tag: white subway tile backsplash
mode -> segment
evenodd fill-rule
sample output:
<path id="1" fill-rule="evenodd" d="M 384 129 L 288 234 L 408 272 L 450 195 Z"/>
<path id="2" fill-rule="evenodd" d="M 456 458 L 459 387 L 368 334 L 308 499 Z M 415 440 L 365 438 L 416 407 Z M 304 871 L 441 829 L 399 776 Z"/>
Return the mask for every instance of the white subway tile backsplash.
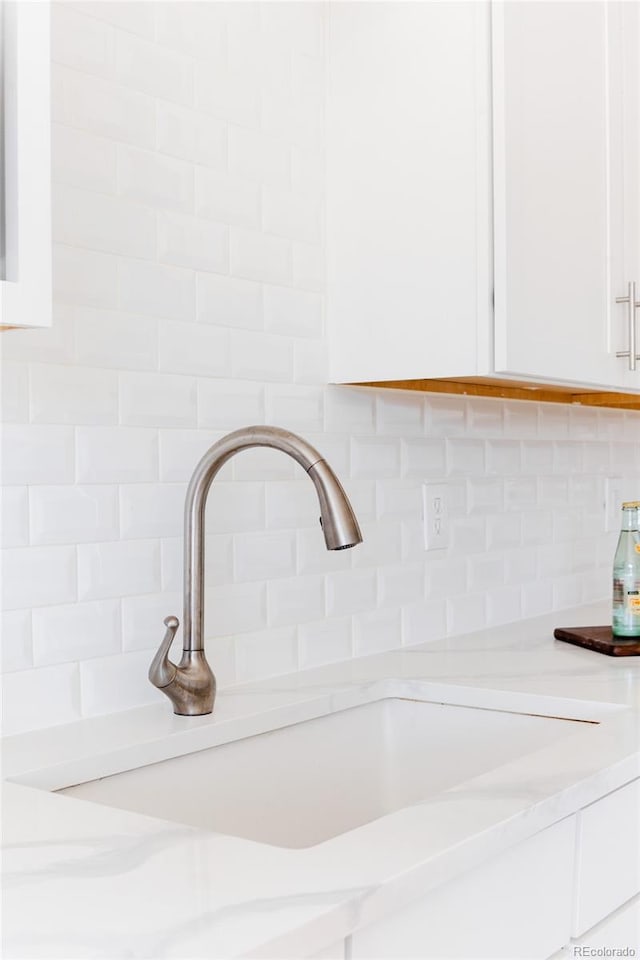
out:
<path id="1" fill-rule="evenodd" d="M 207 638 L 228 636 L 262 630 L 266 625 L 266 584 L 262 582 L 249 582 L 240 584 L 226 583 L 205 587 L 205 625 Z"/>
<path id="2" fill-rule="evenodd" d="M 400 442 L 392 438 L 364 437 L 359 439 L 354 437 L 351 442 L 351 468 L 353 477 L 369 477 L 373 479 L 385 477 L 395 477 L 399 474 L 400 460 Z"/>
<path id="3" fill-rule="evenodd" d="M 119 29 L 144 37 L 153 38 L 155 31 L 155 5 L 145 0 L 122 0 L 115 4 L 104 3 L 103 0 L 75 0 L 72 6 L 85 14 L 111 24 Z"/>
<path id="4" fill-rule="evenodd" d="M 277 629 L 261 630 L 257 633 L 245 633 L 235 638 L 236 658 L 236 680 L 240 683 L 296 671 L 298 663 L 296 633 L 294 628 L 287 627 Z"/>
<path id="5" fill-rule="evenodd" d="M 316 620 L 323 616 L 325 609 L 325 600 L 324 579 L 320 574 L 310 576 L 299 576 L 286 579 L 271 580 L 267 581 L 267 590 L 268 624 L 273 627 L 292 626 L 310 620 Z"/>
<path id="6" fill-rule="evenodd" d="M 402 460 L 402 475 L 412 479 L 420 479 L 426 481 L 446 475 L 446 442 L 441 439 L 434 439 L 422 438 L 401 440 Z"/>
<path id="7" fill-rule="evenodd" d="M 279 139 L 267 136 L 259 131 L 230 124 L 229 131 L 229 169 L 234 174 L 245 179 L 274 186 L 285 186 L 289 183 L 291 174 L 290 150 L 285 142 Z"/>
<path id="8" fill-rule="evenodd" d="M 498 479 L 486 479 L 474 478 L 467 481 L 467 501 L 469 513 L 474 514 L 482 514 L 502 512 L 505 502 L 505 489 L 502 481 Z"/>
<path id="9" fill-rule="evenodd" d="M 404 606 L 402 613 L 402 643 L 406 646 L 410 646 L 440 639 L 446 636 L 447 631 L 446 612 L 446 601 L 440 600 L 419 601 Z"/>
<path id="10" fill-rule="evenodd" d="M 256 382 L 244 382 L 240 380 L 198 380 L 198 421 L 200 426 L 226 430 L 236 429 L 246 425 L 263 423 L 265 415 L 264 385 Z"/>
<path id="11" fill-rule="evenodd" d="M 516 475 L 521 472 L 522 465 L 521 446 L 520 441 L 493 439 L 486 442 L 486 467 L 487 473 L 505 476 Z"/>
<path id="12" fill-rule="evenodd" d="M 157 208 L 163 208 L 186 213 L 192 212 L 194 200 L 194 176 L 192 166 L 188 163 L 145 150 L 119 145 L 117 157 L 118 163 L 118 189 L 120 194 L 130 200 Z"/>
<path id="13" fill-rule="evenodd" d="M 76 359 L 83 366 L 122 369 L 149 370 L 158 369 L 158 342 L 157 321 L 152 318 L 115 311 L 109 311 L 86 307 L 69 307 L 75 326 Z"/>
<path id="14" fill-rule="evenodd" d="M 54 302 L 53 308 L 52 327 L 46 328 L 4 329 L 2 340 L 2 358 L 3 371 L 8 361 L 39 362 L 72 362 L 74 358 L 74 334 L 72 315 L 74 307 Z"/>
<path id="15" fill-rule="evenodd" d="M 502 433 L 504 424 L 503 417 L 503 406 L 501 401 L 488 398 L 467 399 L 466 407 L 467 417 L 467 430 L 476 431 L 488 437 L 498 436 Z"/>
<path id="16" fill-rule="evenodd" d="M 322 247 L 318 244 L 309 244 L 296 241 L 292 245 L 293 284 L 297 287 L 317 291 L 322 291 L 324 279 L 324 263 L 322 255 Z"/>
<path id="17" fill-rule="evenodd" d="M 204 454 L 220 436 L 217 432 L 201 430 L 183 430 L 167 429 L 160 431 L 159 437 L 160 449 L 160 480 L 165 482 L 188 481 L 191 477 L 196 465 Z"/>
<path id="18" fill-rule="evenodd" d="M 22 670 L 4 675 L 2 679 L 3 711 L 3 735 L 8 736 L 47 726 L 54 726 L 79 719 L 80 714 L 78 668 L 77 662 L 53 666 Z"/>
<path id="19" fill-rule="evenodd" d="M 81 711 L 84 718 L 128 709 L 164 700 L 164 694 L 148 682 L 149 651 L 135 651 L 112 656 L 93 658 L 81 661 L 80 670 Z"/>
<path id="20" fill-rule="evenodd" d="M 505 588 L 489 591 L 487 597 L 487 626 L 495 626 L 516 621 L 522 619 L 522 603 L 520 590 L 516 588 L 505 587 Z"/>
<path id="21" fill-rule="evenodd" d="M 286 428 L 306 433 L 310 431 L 321 431 L 323 423 L 323 391 L 321 387 L 292 384 L 266 384 L 266 410 L 267 422 L 279 424 Z"/>
<path id="22" fill-rule="evenodd" d="M 56 3 L 51 8 L 51 57 L 53 61 L 86 73 L 107 77 L 113 76 L 115 59 L 115 32 L 112 27 L 91 17 L 84 16 L 80 11 L 65 3 Z"/>
<path id="23" fill-rule="evenodd" d="M 35 666 L 42 666 L 117 653 L 120 649 L 121 633 L 120 600 L 109 600 L 39 608 L 33 611 L 33 653 Z"/>
<path id="24" fill-rule="evenodd" d="M 230 272 L 233 276 L 275 284 L 287 284 L 291 278 L 291 247 L 289 242 L 281 237 L 271 236 L 254 231 L 232 228 L 230 232 Z"/>
<path id="25" fill-rule="evenodd" d="M 66 246 L 53 242 L 53 286 L 54 298 L 61 303 L 72 303 L 98 307 L 115 307 L 117 303 L 118 279 L 118 262 L 116 257 L 108 254 Z"/>
<path id="26" fill-rule="evenodd" d="M 351 568 L 351 551 L 333 551 L 327 550 L 321 527 L 318 518 L 313 525 L 305 529 L 296 530 L 297 558 L 297 572 L 303 575 L 343 570 Z"/>
<path id="27" fill-rule="evenodd" d="M 415 435 L 421 435 L 423 431 L 423 416 L 424 404 L 422 396 L 408 391 L 396 391 L 382 390 L 376 398 L 376 424 L 378 432 L 388 435 L 397 435 L 405 437 Z"/>
<path id="28" fill-rule="evenodd" d="M 95 77 L 55 64 L 52 73 L 54 88 L 53 118 L 61 123 L 84 130 L 93 134 L 143 147 L 153 148 L 155 139 L 155 104 L 151 97 L 139 93 L 109 79 Z"/>
<path id="29" fill-rule="evenodd" d="M 553 608 L 553 581 L 549 580 L 543 580 L 527 584 L 522 587 L 522 615 L 525 617 L 532 617 L 542 615 L 551 612 Z"/>
<path id="30" fill-rule="evenodd" d="M 76 548 L 69 546 L 60 547 L 46 546 L 32 546 L 8 549 L 2 551 L 2 608 L 8 610 L 44 606 L 55 603 L 74 602 L 77 597 L 76 574 Z"/>
<path id="31" fill-rule="evenodd" d="M 182 591 L 123 598 L 121 602 L 122 610 L 122 633 L 123 647 L 124 651 L 141 650 L 156 650 L 163 635 L 164 628 L 163 621 L 168 615 L 176 615 L 182 623 Z M 182 638 L 180 630 L 174 644 L 179 648 L 182 648 Z M 173 651 L 179 656 L 178 650 Z"/>
<path id="32" fill-rule="evenodd" d="M 318 384 L 327 381 L 329 377 L 328 366 L 328 351 L 323 341 L 318 339 L 310 341 L 301 340 L 294 342 L 294 369 L 293 378 L 296 383 Z"/>
<path id="33" fill-rule="evenodd" d="M 387 521 L 381 520 L 375 523 L 367 524 L 363 534 L 364 540 L 356 549 L 349 551 L 351 555 L 351 561 L 354 567 L 376 567 L 382 562 L 393 564 L 398 563 L 403 559 L 402 548 L 402 523 L 395 520 Z M 419 557 L 424 553 L 424 544 L 423 539 L 420 545 Z M 422 530 L 417 531 L 422 538 Z M 351 482 L 348 487 L 351 491 Z"/>
<path id="34" fill-rule="evenodd" d="M 376 570 L 363 569 L 352 570 L 329 573 L 326 578 L 326 599 L 328 616 L 340 616 L 370 610 L 376 606 L 377 598 Z"/>
<path id="35" fill-rule="evenodd" d="M 467 560 L 467 576 L 470 592 L 476 592 L 482 590 L 489 590 L 493 587 L 502 585 L 505 580 L 505 555 L 501 553 L 488 553 L 483 555 L 470 555 Z"/>
<path id="36" fill-rule="evenodd" d="M 240 380 L 249 380 L 290 382 L 292 378 L 293 366 L 293 343 L 291 339 L 261 332 L 232 331 L 230 338 L 231 348 L 231 373 Z"/>
<path id="37" fill-rule="evenodd" d="M 193 377 L 164 374 L 138 373 L 123 373 L 120 379 L 120 413 L 121 423 L 128 426 L 189 427 L 195 426 L 197 421 L 197 398 L 196 381 Z"/>
<path id="38" fill-rule="evenodd" d="M 108 194 L 116 194 L 116 146 L 113 141 L 80 130 L 54 123 L 52 127 L 52 181 L 57 184 L 63 183 L 87 190 L 93 190 Z M 54 190 L 55 197 L 58 190 Z"/>
<path id="39" fill-rule="evenodd" d="M 225 47 L 224 23 L 216 9 L 220 4 L 211 4 L 190 0 L 181 0 L 180 3 L 160 3 L 155 5 L 156 23 L 156 41 L 162 45 L 197 58 L 221 60 L 224 55 Z"/>
<path id="40" fill-rule="evenodd" d="M 234 572 L 236 581 L 250 581 L 292 577 L 296 574 L 296 540 L 294 531 L 266 532 L 239 534 L 234 537 Z"/>
<path id="41" fill-rule="evenodd" d="M 418 562 L 410 564 L 405 563 L 394 566 L 383 566 L 378 568 L 378 593 L 381 606 L 388 607 L 409 603 L 417 597 L 422 597 L 425 593 L 425 568 L 423 563 Z"/>
<path id="42" fill-rule="evenodd" d="M 383 609 L 358 613 L 353 618 L 354 642 L 354 656 L 365 656 L 399 647 L 402 643 L 402 626 L 400 609 L 394 610 Z"/>
<path id="43" fill-rule="evenodd" d="M 165 101 L 157 101 L 157 146 L 159 151 L 181 159 L 194 161 L 219 168 L 226 167 L 227 147 L 226 124 L 211 117 L 205 117 L 193 110 Z"/>
<path id="44" fill-rule="evenodd" d="M 266 525 L 268 529 L 292 529 L 309 527 L 317 523 L 318 511 L 318 502 L 313 486 L 306 478 L 302 480 L 268 483 L 266 487 Z"/>
<path id="45" fill-rule="evenodd" d="M 151 259 L 155 256 L 156 244 L 156 217 L 153 211 L 113 196 L 60 184 L 54 192 L 52 209 L 53 235 L 58 242 L 82 248 L 134 257 Z"/>
<path id="46" fill-rule="evenodd" d="M 160 544 L 155 540 L 121 541 L 78 545 L 78 595 L 80 600 L 117 598 L 123 596 L 158 592 L 160 588 Z"/>
<path id="47" fill-rule="evenodd" d="M 45 364 L 32 364 L 30 368 L 30 397 L 31 419 L 33 423 L 70 424 L 116 424 L 118 419 L 118 382 L 116 373 L 87 367 L 74 367 Z"/>
<path id="48" fill-rule="evenodd" d="M 450 549 L 453 554 L 468 554 L 487 550 L 487 529 L 485 516 L 470 516 L 468 517 L 453 517 L 450 521 Z"/>
<path id="49" fill-rule="evenodd" d="M 301 337 L 320 337 L 322 333 L 322 300 L 319 294 L 311 292 L 276 286 L 266 286 L 264 293 L 264 312 L 266 329 L 272 333 Z"/>
<path id="50" fill-rule="evenodd" d="M 97 483 L 140 482 L 158 479 L 158 438 L 157 431 L 148 429 L 94 427 L 79 427 L 76 432 L 77 440 L 77 480 L 82 483 Z M 63 482 L 67 478 L 51 479 L 47 483 Z"/>
<path id="51" fill-rule="evenodd" d="M 102 485 L 80 486 L 34 486 L 30 488 L 29 497 L 31 542 L 35 544 L 68 544 L 117 539 L 119 534 L 117 489 L 113 486 Z"/>
<path id="52" fill-rule="evenodd" d="M 251 281 L 203 273 L 199 273 L 196 278 L 197 292 L 196 312 L 198 321 L 223 327 L 235 327 L 243 329 L 261 329 L 263 325 L 263 300 L 262 285 Z"/>
<path id="53" fill-rule="evenodd" d="M 204 325 L 169 321 L 159 321 L 159 370 L 168 372 L 187 374 L 195 374 L 208 377 L 224 376 L 229 366 L 229 339 L 227 331 Z"/>
<path id="54" fill-rule="evenodd" d="M 171 266 L 149 263 L 139 260 L 123 260 L 120 265 L 119 274 L 119 299 L 121 308 L 128 312 L 137 313 L 163 318 L 187 321 L 195 318 L 195 286 L 194 275 L 192 271 Z"/>
<path id="55" fill-rule="evenodd" d="M 224 63 L 208 60 L 195 64 L 195 104 L 197 108 L 218 118 L 248 127 L 259 128 L 260 110 L 260 93 L 259 80 L 244 64 L 242 68 L 229 70 Z"/>
<path id="56" fill-rule="evenodd" d="M 522 477 L 521 478 L 507 479 L 504 482 L 504 497 L 505 509 L 508 511 L 518 511 L 536 506 L 538 497 L 536 477 Z"/>
<path id="57" fill-rule="evenodd" d="M 269 234 L 275 234 L 289 239 L 313 244 L 321 241 L 321 219 L 319 202 L 302 194 L 296 194 L 279 189 L 265 186 L 262 193 L 262 221 L 264 230 Z"/>
<path id="58" fill-rule="evenodd" d="M 329 433 L 370 434 L 374 432 L 375 416 L 375 391 L 371 389 L 360 389 L 353 387 L 331 386 L 326 390 L 325 411 L 325 428 Z"/>
<path id="59" fill-rule="evenodd" d="M 483 441 L 471 439 L 452 439 L 447 442 L 448 473 L 452 476 L 482 476 L 485 471 L 485 446 Z"/>
<path id="60" fill-rule="evenodd" d="M 29 418 L 29 384 L 28 367 L 23 364 L 13 363 L 4 361 L 2 365 L 1 390 L 1 414 L 3 423 L 18 422 L 26 422 Z"/>
<path id="61" fill-rule="evenodd" d="M 183 528 L 183 511 L 187 485 L 180 483 L 168 483 L 152 484 L 136 483 L 120 486 L 120 531 L 123 539 L 139 539 L 169 537 L 175 537 L 181 535 Z"/>
<path id="62" fill-rule="evenodd" d="M 236 481 L 232 483 L 214 482 L 210 489 L 207 504 L 208 515 L 207 520 L 207 530 L 212 533 L 237 533 L 254 530 L 255 531 L 263 529 L 265 524 L 265 486 L 263 482 Z"/>
<path id="63" fill-rule="evenodd" d="M 230 534 L 206 534 L 205 541 L 206 562 L 205 567 L 205 582 L 208 586 L 233 582 L 233 540 Z M 183 536 L 178 537 L 166 538 L 161 541 L 161 557 L 162 589 L 182 596 L 183 586 L 184 558 L 184 547 Z"/>
<path id="64" fill-rule="evenodd" d="M 459 634 L 482 629 L 487 625 L 487 602 L 485 593 L 480 594 L 469 594 L 449 598 L 446 602 L 447 618 L 447 633 L 452 634 Z"/>
<path id="65" fill-rule="evenodd" d="M 0 625 L 2 640 L 0 647 L 1 668 L 0 672 L 5 673 L 16 671 L 27 670 L 33 666 L 31 622 L 31 610 L 16 610 L 9 612 L 2 612 L 0 619 Z"/>
<path id="66" fill-rule="evenodd" d="M 225 226 L 219 224 L 206 222 L 198 218 L 179 214 L 161 213 L 158 217 L 158 259 L 162 262 L 197 270 L 224 273 L 228 272 L 228 232 Z"/>
<path id="67" fill-rule="evenodd" d="M 75 449 L 73 428 L 64 426 L 6 425 L 2 428 L 2 484 L 13 484 L 64 483 L 73 482 Z"/>
<path id="68" fill-rule="evenodd" d="M 351 621 L 349 617 L 325 619 L 300 624 L 298 631 L 298 657 L 300 669 L 307 669 L 324 664 L 351 658 L 353 649 Z"/>
<path id="69" fill-rule="evenodd" d="M 190 105 L 193 101 L 194 75 L 193 62 L 187 57 L 162 48 L 156 44 L 119 31 L 116 42 L 115 75 L 118 81 L 129 89 L 138 90 L 151 96 Z"/>
<path id="70" fill-rule="evenodd" d="M 2 548 L 26 546 L 29 542 L 29 527 L 28 486 L 13 487 L 5 486 L 2 491 L 1 517 L 2 517 L 0 529 L 1 537 Z"/>
<path id="71" fill-rule="evenodd" d="M 429 396 L 426 402 L 425 416 L 428 431 L 431 435 L 449 437 L 464 434 L 466 427 L 465 408 L 458 398 L 443 396 Z"/>

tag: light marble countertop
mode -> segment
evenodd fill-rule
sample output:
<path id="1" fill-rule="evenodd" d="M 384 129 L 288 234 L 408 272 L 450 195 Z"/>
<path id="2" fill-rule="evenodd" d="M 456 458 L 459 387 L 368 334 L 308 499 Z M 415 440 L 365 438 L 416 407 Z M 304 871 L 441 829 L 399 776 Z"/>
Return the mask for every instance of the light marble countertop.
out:
<path id="1" fill-rule="evenodd" d="M 220 691 L 213 717 L 175 718 L 168 703 L 8 738 L 3 741 L 3 786 L 4 958 L 126 958 L 303 957 L 385 915 L 640 775 L 640 658 L 611 658 L 552 640 L 552 627 L 608 622 L 608 604 L 595 604 L 575 610 Z M 588 751 L 578 732 L 429 799 L 307 849 L 285 849 L 197 829 L 47 792 L 82 780 L 95 778 L 383 697 L 412 695 L 421 699 L 564 716 L 570 699 L 573 717 L 600 721 L 590 728 Z"/>

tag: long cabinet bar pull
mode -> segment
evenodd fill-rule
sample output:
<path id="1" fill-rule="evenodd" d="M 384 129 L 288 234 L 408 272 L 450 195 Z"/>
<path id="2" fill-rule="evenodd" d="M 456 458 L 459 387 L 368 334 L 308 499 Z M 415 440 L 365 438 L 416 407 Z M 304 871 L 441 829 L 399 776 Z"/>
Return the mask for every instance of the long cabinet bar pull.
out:
<path id="1" fill-rule="evenodd" d="M 616 298 L 616 303 L 621 304 L 627 304 L 628 330 L 628 335 L 629 349 L 625 351 L 617 351 L 616 356 L 620 358 L 629 357 L 629 371 L 636 371 L 637 367 L 637 361 L 640 360 L 640 356 L 637 352 L 636 317 L 635 315 L 636 309 L 640 308 L 640 301 L 636 300 L 636 282 L 631 280 L 628 284 L 628 295 L 625 297 L 620 297 Z"/>

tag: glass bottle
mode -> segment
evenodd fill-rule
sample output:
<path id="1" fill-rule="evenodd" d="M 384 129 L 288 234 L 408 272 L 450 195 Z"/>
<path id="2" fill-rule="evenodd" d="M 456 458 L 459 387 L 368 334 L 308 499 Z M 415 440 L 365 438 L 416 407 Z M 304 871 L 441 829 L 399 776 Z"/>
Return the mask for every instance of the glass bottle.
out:
<path id="1" fill-rule="evenodd" d="M 622 518 L 621 529 L 613 564 L 613 606 L 612 631 L 615 636 L 628 637 L 640 637 L 640 534 L 639 530 L 640 500 L 622 503 Z"/>

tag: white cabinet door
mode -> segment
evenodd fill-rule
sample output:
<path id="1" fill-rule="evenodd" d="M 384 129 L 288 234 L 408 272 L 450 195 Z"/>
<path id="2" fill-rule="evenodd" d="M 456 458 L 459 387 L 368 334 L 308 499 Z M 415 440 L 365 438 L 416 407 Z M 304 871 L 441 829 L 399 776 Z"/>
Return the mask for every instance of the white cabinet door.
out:
<path id="1" fill-rule="evenodd" d="M 332 380 L 340 382 L 475 374 L 479 349 L 490 356 L 486 338 L 490 320 L 489 147 L 490 27 L 488 3 L 336 3 L 330 4 L 327 49 L 327 310 Z"/>
<path id="2" fill-rule="evenodd" d="M 624 110 L 632 111 L 631 66 L 623 58 L 623 9 L 626 4 L 595 2 L 527 2 L 494 4 L 492 15 L 493 41 L 495 317 L 495 370 L 505 374 L 640 390 L 640 373 L 629 372 L 627 360 L 616 358 L 624 309 L 614 301 L 625 292 L 622 274 L 628 274 L 631 236 L 627 197 L 639 174 L 629 164 L 631 122 Z"/>
<path id="3" fill-rule="evenodd" d="M 433 891 L 417 904 L 411 905 L 390 917 L 352 933 L 350 957 L 354 960 L 418 960 L 515 960 L 539 960 L 550 955 L 569 940 L 575 839 L 575 818 L 569 817 Z"/>
<path id="4" fill-rule="evenodd" d="M 47 2 L 22 2 L 0 2 L 2 26 L 0 33 L 0 72 L 2 76 L 2 122 L 0 126 L 0 177 L 4 185 L 0 214 L 0 326 L 41 327 L 51 325 L 51 263 L 50 84 L 49 6 Z"/>

